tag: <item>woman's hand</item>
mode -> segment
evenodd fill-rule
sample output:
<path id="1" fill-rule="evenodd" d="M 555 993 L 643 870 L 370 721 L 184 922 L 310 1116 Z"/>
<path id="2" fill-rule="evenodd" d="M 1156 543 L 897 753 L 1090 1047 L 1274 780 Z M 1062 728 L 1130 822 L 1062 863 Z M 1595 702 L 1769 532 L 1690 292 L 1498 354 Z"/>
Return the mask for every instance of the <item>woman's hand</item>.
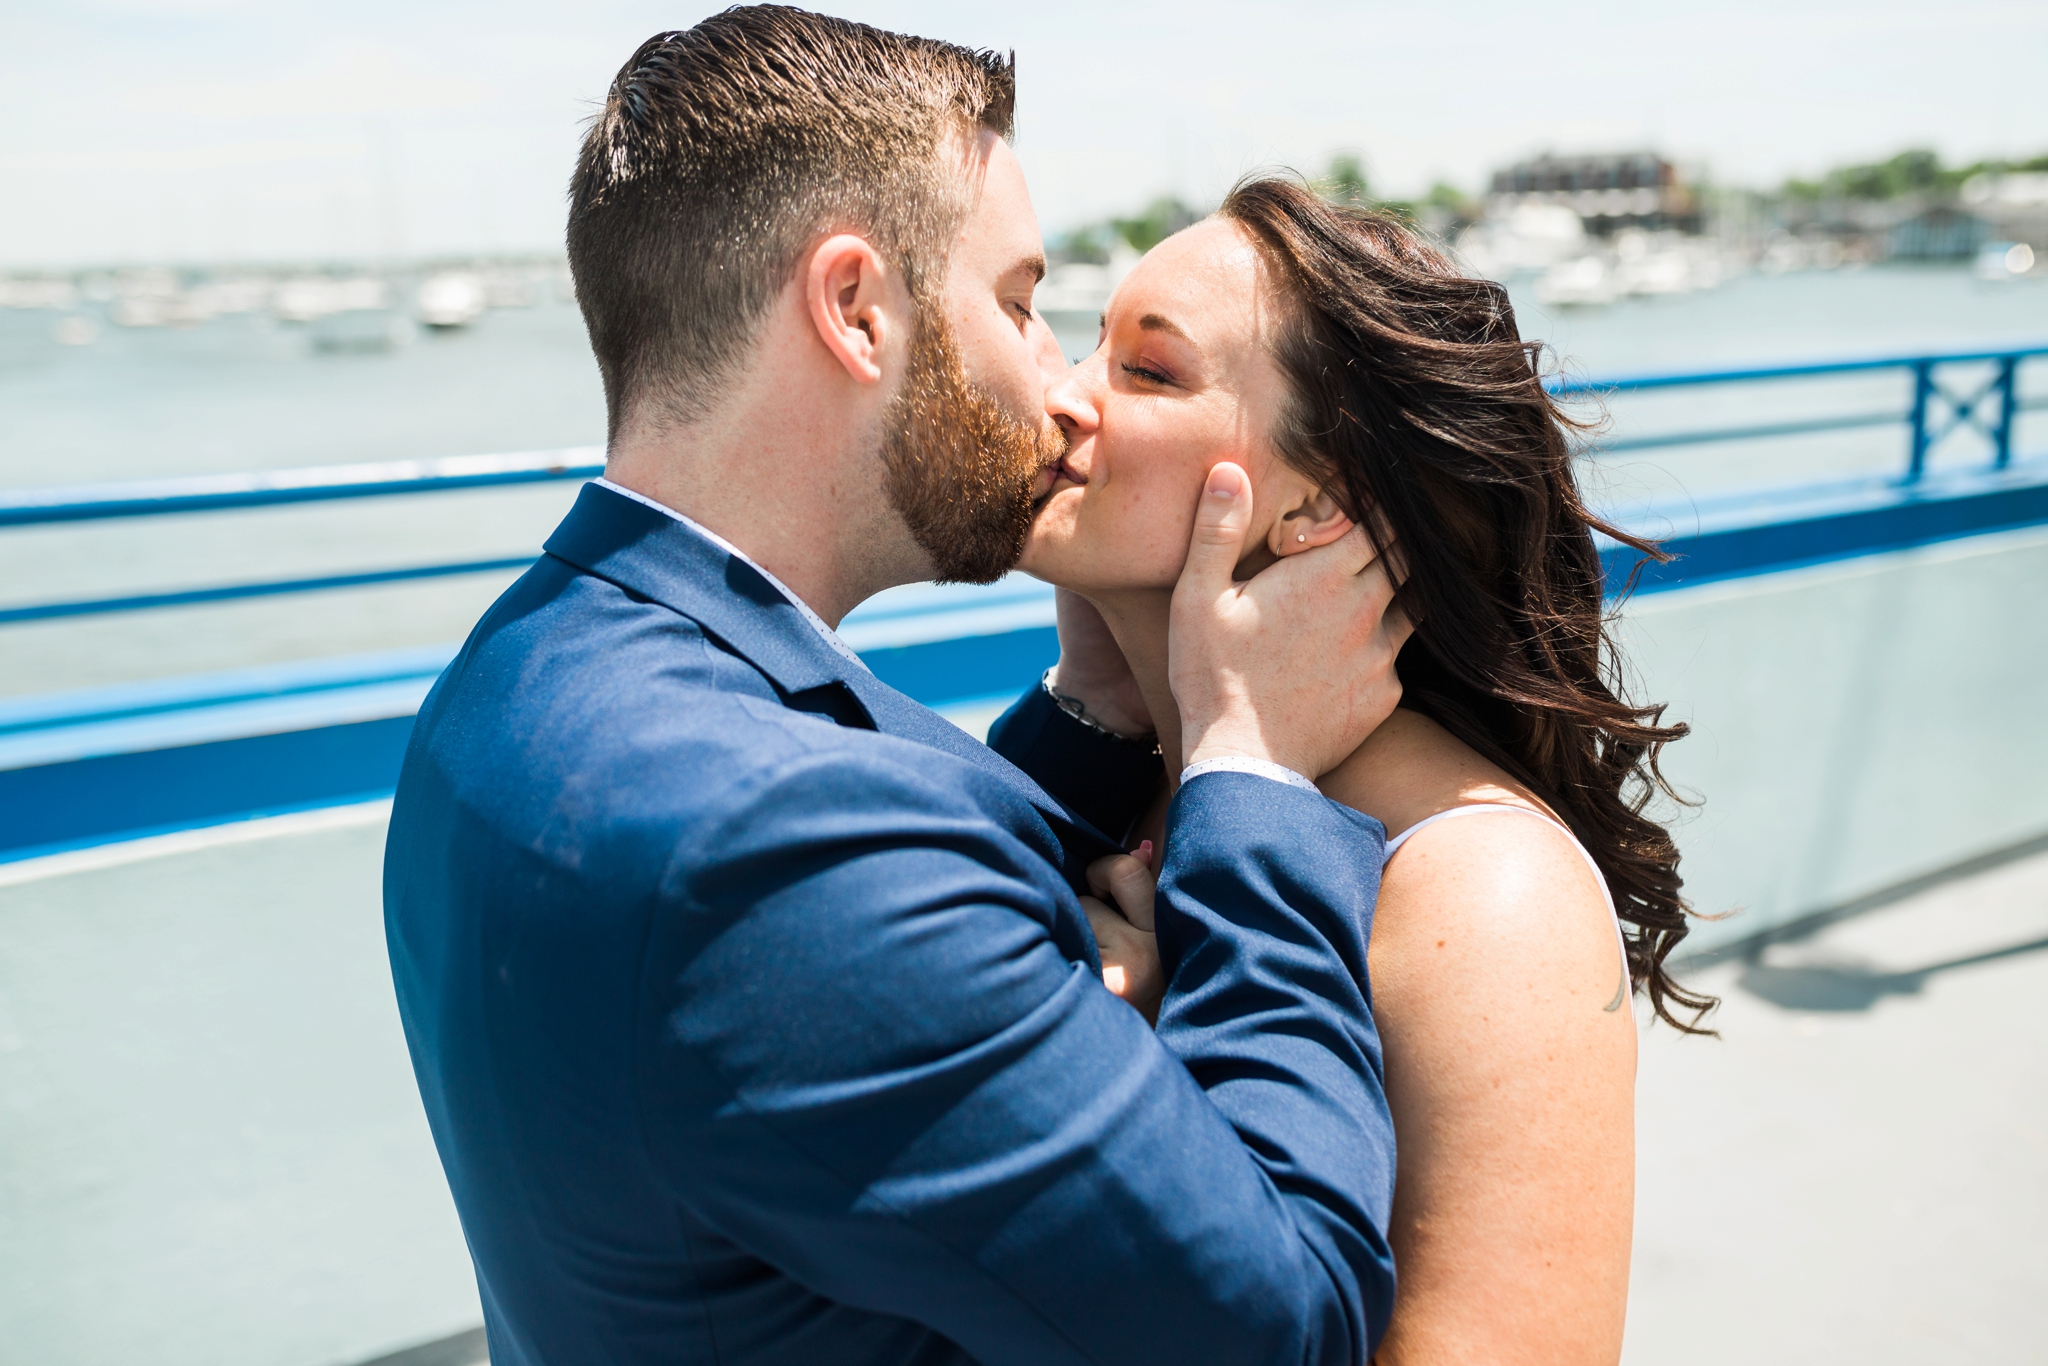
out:
<path id="1" fill-rule="evenodd" d="M 1155 1023 L 1166 985 L 1158 953 L 1152 912 L 1157 879 L 1151 867 L 1152 844 L 1146 840 L 1135 855 L 1117 855 L 1098 860 L 1087 869 L 1088 884 L 1095 895 L 1080 898 L 1095 933 L 1103 965 L 1104 982 L 1108 989 L 1138 1010 L 1149 1023 Z"/>

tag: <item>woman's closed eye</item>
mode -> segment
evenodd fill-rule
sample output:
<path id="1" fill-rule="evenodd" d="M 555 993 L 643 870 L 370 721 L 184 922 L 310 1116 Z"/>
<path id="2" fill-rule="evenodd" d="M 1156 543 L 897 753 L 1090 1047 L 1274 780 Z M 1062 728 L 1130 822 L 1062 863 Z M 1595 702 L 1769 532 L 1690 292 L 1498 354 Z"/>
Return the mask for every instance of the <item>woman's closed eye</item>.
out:
<path id="1" fill-rule="evenodd" d="M 1173 382 L 1167 375 L 1153 368 L 1140 364 L 1127 363 L 1121 363 L 1120 368 L 1124 373 L 1154 384 L 1169 385 Z"/>

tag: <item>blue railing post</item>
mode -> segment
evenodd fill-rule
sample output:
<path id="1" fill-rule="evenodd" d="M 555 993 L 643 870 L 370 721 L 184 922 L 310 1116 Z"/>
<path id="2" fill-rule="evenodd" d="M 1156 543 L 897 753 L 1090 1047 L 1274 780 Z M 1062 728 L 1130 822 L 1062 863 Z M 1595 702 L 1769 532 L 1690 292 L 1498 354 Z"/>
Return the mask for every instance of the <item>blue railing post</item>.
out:
<path id="1" fill-rule="evenodd" d="M 1994 387 L 2000 397 L 1999 417 L 1993 433 L 1994 467 L 2001 470 L 2009 466 L 2011 458 L 2011 445 L 2017 399 L 2016 373 L 2020 357 L 2013 355 L 2000 358 L 1997 378 Z"/>
<path id="2" fill-rule="evenodd" d="M 1915 378 L 1914 398 L 1909 418 L 1912 426 L 1912 442 L 1907 482 L 1917 482 L 1924 473 L 1930 438 L 1928 427 L 1928 409 L 1935 390 L 1933 378 L 1933 360 L 1921 359 L 1914 362 L 1911 367 Z"/>

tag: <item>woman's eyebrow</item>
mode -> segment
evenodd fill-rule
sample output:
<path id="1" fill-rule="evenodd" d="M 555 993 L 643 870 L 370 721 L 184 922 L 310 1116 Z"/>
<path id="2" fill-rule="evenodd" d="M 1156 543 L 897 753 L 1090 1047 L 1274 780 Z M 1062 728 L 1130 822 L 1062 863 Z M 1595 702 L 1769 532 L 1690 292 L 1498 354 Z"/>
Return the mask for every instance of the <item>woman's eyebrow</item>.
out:
<path id="1" fill-rule="evenodd" d="M 1194 346 L 1193 339 L 1179 326 L 1169 319 L 1156 313 L 1148 313 L 1137 320 L 1140 330 L 1165 332 Z"/>

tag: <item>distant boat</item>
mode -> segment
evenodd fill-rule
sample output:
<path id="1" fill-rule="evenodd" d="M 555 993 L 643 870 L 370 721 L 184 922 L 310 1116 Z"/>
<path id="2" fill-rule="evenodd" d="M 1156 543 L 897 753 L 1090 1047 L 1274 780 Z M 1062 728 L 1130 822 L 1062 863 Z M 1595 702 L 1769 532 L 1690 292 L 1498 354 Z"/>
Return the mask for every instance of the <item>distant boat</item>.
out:
<path id="1" fill-rule="evenodd" d="M 110 318 L 118 326 L 125 328 L 142 328 L 168 326 L 190 326 L 201 321 L 177 273 L 162 268 L 122 272 L 114 283 L 114 295 Z"/>
<path id="2" fill-rule="evenodd" d="M 427 326 L 439 330 L 450 330 L 470 325 L 484 313 L 489 302 L 485 282 L 472 272 L 445 271 L 428 276 L 419 287 L 416 298 L 419 320 Z"/>
<path id="3" fill-rule="evenodd" d="M 1536 293 L 1540 302 L 1551 307 L 1579 307 L 1604 305 L 1613 302 L 1619 295 L 1615 273 L 1603 256 L 1590 254 L 1553 265 L 1537 282 Z"/>
<path id="4" fill-rule="evenodd" d="M 539 298 L 536 279 L 528 272 L 508 268 L 490 271 L 482 279 L 486 305 L 491 309 L 524 308 L 535 306 Z"/>
<path id="5" fill-rule="evenodd" d="M 8 278 L 0 277 L 0 307 L 23 309 L 68 309 L 76 304 L 77 288 L 68 277 L 38 277 Z"/>
<path id="6" fill-rule="evenodd" d="M 202 320 L 200 316 L 192 307 L 189 297 L 175 292 L 166 294 L 138 293 L 126 295 L 116 300 L 111 313 L 112 320 L 119 326 L 126 328 L 139 328 L 168 326 L 189 327 Z"/>
<path id="7" fill-rule="evenodd" d="M 416 332 L 413 322 L 393 308 L 364 308 L 338 311 L 324 315 L 312 323 L 311 344 L 316 351 L 331 353 L 376 353 L 394 350 L 411 342 Z"/>
<path id="8" fill-rule="evenodd" d="M 306 323 L 334 314 L 365 310 L 382 310 L 390 307 L 390 288 L 383 280 L 367 276 L 342 279 L 320 276 L 307 276 L 286 280 L 276 291 L 274 307 L 278 317 L 285 322 Z"/>
<path id="9" fill-rule="evenodd" d="M 1475 274 L 1486 278 L 1504 280 L 1521 273 L 1547 270 L 1584 257 L 1589 239 L 1580 216 L 1569 208 L 1557 204 L 1521 203 L 1499 219 L 1486 219 L 1465 229 L 1454 244 L 1457 254 Z"/>
<path id="10" fill-rule="evenodd" d="M 1539 279 L 1535 290 L 1540 301 L 1549 306 L 1599 306 L 1625 297 L 1670 296 L 1715 287 L 1726 275 L 1723 257 L 1710 240 L 1668 231 L 1650 232 L 1639 229 L 1625 229 L 1615 234 L 1610 248 L 1590 251 L 1552 266 Z"/>
<path id="11" fill-rule="evenodd" d="M 1998 282 L 2013 280 L 2031 273 L 2036 265 L 2036 254 L 2031 246 L 2025 243 L 2006 241 L 1993 241 L 1983 245 L 1975 257 L 1973 268 L 1977 277 L 1984 280 Z"/>

